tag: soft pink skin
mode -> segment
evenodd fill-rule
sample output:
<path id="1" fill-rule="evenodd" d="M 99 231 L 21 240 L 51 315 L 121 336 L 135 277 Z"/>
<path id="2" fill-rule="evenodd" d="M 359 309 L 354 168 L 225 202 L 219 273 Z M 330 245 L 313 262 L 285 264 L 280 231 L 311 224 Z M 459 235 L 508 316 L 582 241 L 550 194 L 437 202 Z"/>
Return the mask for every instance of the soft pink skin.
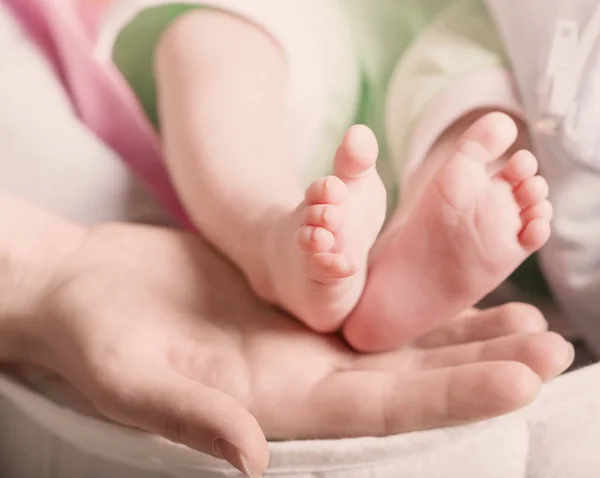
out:
<path id="1" fill-rule="evenodd" d="M 489 166 L 504 154 L 515 142 L 518 132 L 514 122 L 503 113 L 491 113 L 478 120 L 464 134 L 458 143 L 458 147 L 434 174 L 421 195 L 406 215 L 396 215 L 383 235 L 381 251 L 373 259 L 365 292 L 360 302 L 345 324 L 344 335 L 352 346 L 361 351 L 379 351 L 391 349 L 412 340 L 477 302 L 509 276 L 522 261 L 546 242 L 550 234 L 551 204 L 546 200 L 548 189 L 546 181 L 537 175 L 537 160 L 530 152 L 522 151 L 516 152 L 498 172 L 490 175 Z"/>
<path id="2" fill-rule="evenodd" d="M 518 135 L 515 123 L 500 113 L 485 116 L 468 129 L 461 141 L 446 145 L 439 169 L 431 176 L 417 174 L 401 210 L 375 246 L 379 253 L 372 255 L 371 274 L 365 289 L 367 259 L 385 216 L 385 192 L 374 167 L 378 151 L 374 136 L 365 126 L 352 126 L 336 154 L 333 176 L 318 180 L 304 192 L 295 169 L 287 95 L 288 83 L 286 63 L 279 46 L 266 33 L 241 19 L 220 12 L 208 11 L 186 15 L 165 33 L 157 51 L 157 80 L 162 137 L 167 167 L 181 199 L 199 232 L 242 270 L 255 293 L 264 300 L 286 310 L 317 332 L 329 332 L 342 327 L 350 344 L 361 351 L 388 350 L 418 336 L 474 304 L 508 276 L 510 272 L 547 239 L 551 209 L 546 200 L 547 184 L 535 175 L 537 163 L 532 155 L 520 151 L 498 174 L 490 175 L 486 167 L 505 154 Z M 420 170 L 432 170 L 437 163 L 431 152 Z M 468 116 L 459 122 L 462 134 L 474 120 Z"/>
<path id="3" fill-rule="evenodd" d="M 412 186 L 425 192 L 412 191 L 376 247 L 381 254 L 372 256 L 372 275 L 364 291 L 367 260 L 385 214 L 385 191 L 374 167 L 378 153 L 374 135 L 364 126 L 353 126 L 340 145 L 334 164 L 334 175 L 317 181 L 304 192 L 294 166 L 294 149 L 289 137 L 293 134 L 287 102 L 288 75 L 284 54 L 271 37 L 244 20 L 216 11 L 203 11 L 184 16 L 165 33 L 158 49 L 156 65 L 161 128 L 166 164 L 180 197 L 198 231 L 242 270 L 255 293 L 268 302 L 284 309 L 318 332 L 330 332 L 342 326 L 349 342 L 359 350 L 388 350 L 472 306 L 507 276 L 528 255 L 547 239 L 551 211 L 545 199 L 546 183 L 534 176 L 537 165 L 530 153 L 518 153 L 499 175 L 489 176 L 485 166 L 502 156 L 517 138 L 515 124 L 503 114 L 488 115 L 471 127 L 459 147 L 455 142 L 445 150 L 443 164 L 434 176 L 416 178 Z M 435 163 L 430 154 L 420 170 L 428 170 Z"/>
<path id="4" fill-rule="evenodd" d="M 375 137 L 368 128 L 358 125 L 349 129 L 335 156 L 333 175 L 318 180 L 305 190 L 294 166 L 294 148 L 289 138 L 293 131 L 289 123 L 287 63 L 277 43 L 261 29 L 237 17 L 218 11 L 200 11 L 183 16 L 165 34 L 157 51 L 156 67 L 162 137 L 167 167 L 181 199 L 198 231 L 242 270 L 255 293 L 264 300 L 286 310 L 313 329 L 324 333 L 338 329 L 359 300 L 365 283 L 368 255 L 385 219 L 385 189 L 375 169 L 378 151 Z"/>
<path id="5" fill-rule="evenodd" d="M 38 0 L 10 2 L 31 28 L 44 26 L 39 45 L 54 59 L 83 122 L 126 158 L 129 164 L 179 216 L 192 221 L 198 230 L 242 269 L 257 295 L 287 310 L 315 330 L 325 332 L 338 329 L 359 300 L 365 285 L 367 256 L 384 219 L 385 193 L 374 167 L 377 156 L 377 143 L 368 128 L 357 126 L 350 129 L 336 156 L 334 176 L 318 180 L 304 193 L 293 167 L 286 96 L 288 80 L 284 55 L 270 36 L 254 25 L 223 12 L 205 11 L 184 16 L 165 34 L 158 49 L 156 62 L 160 104 L 162 144 L 169 173 L 165 173 L 156 139 L 124 82 L 94 59 L 84 31 L 77 27 L 77 11 Z M 479 163 L 495 159 L 509 143 L 482 130 L 480 142 L 495 150 L 479 162 L 451 159 L 434 178 L 414 180 L 425 187 L 425 193 L 408 216 L 400 212 L 377 245 L 382 254 L 373 259 L 373 272 L 367 294 L 347 323 L 345 336 L 358 348 L 367 350 L 391 347 L 428 329 L 434 323 L 473 304 L 544 240 L 551 208 L 542 199 L 547 185 L 538 178 L 531 179 L 536 162 L 525 152 L 514 158 L 501 180 L 489 181 Z M 92 21 L 105 0 L 72 3 L 82 8 L 83 19 Z M 522 209 L 536 203 L 521 214 L 522 222 L 529 225 L 521 232 L 509 229 L 520 215 L 509 210 L 516 197 Z M 462 233 L 461 244 L 484 244 L 475 255 L 468 247 L 454 248 L 453 234 Z M 514 134 L 514 126 L 496 116 L 496 133 Z M 527 179 L 513 194 L 507 194 L 506 183 Z M 466 203 L 471 219 L 455 212 Z M 178 194 L 174 194 L 167 176 L 172 176 Z M 490 260 L 490 251 L 499 252 L 500 260 Z M 516 237 L 520 238 L 519 248 L 510 248 Z M 101 90 L 104 102 L 94 101 Z M 180 197 L 190 217 L 182 212 Z M 457 267 L 470 272 L 456 275 Z M 420 196 L 412 192 L 409 203 Z M 428 290 L 426 301 L 418 296 Z M 115 110 L 122 121 L 115 123 Z"/>
<path id="6" fill-rule="evenodd" d="M 312 331 L 256 298 L 237 270 L 201 238 L 170 229 L 114 223 L 89 227 L 69 222 L 0 193 L 0 221 L 10 225 L 0 239 L 4 265 L 1 277 L 5 293 L 0 298 L 0 362 L 39 364 L 65 378 L 104 415 L 128 426 L 154 433 L 197 450 L 223 458 L 248 475 L 259 476 L 267 467 L 269 449 L 266 438 L 285 439 L 380 436 L 466 423 L 508 413 L 534 401 L 541 383 L 559 374 L 573 361 L 573 348 L 560 337 L 545 330 L 546 324 L 538 310 L 517 303 L 481 312 L 468 310 L 405 348 L 386 354 L 359 354 L 338 339 Z M 345 141 L 336 170 L 349 200 L 359 198 L 358 186 L 368 189 L 378 181 L 366 165 L 375 159 L 374 150 Z M 245 200 L 265 201 L 275 198 L 280 206 L 303 204 L 301 194 L 274 168 L 278 181 L 267 180 L 260 187 L 248 188 Z M 193 35 L 208 33 L 207 52 L 218 52 L 211 60 L 231 60 L 220 52 L 212 31 L 197 27 L 196 20 L 205 21 L 227 39 L 237 38 L 222 26 L 240 27 L 239 21 L 211 11 L 190 18 Z M 228 226 L 252 212 L 245 201 L 230 203 L 229 216 L 217 209 L 215 224 Z M 215 115 L 209 114 L 212 134 L 198 143 L 231 150 L 230 131 L 214 126 Z M 367 214 L 368 208 L 379 211 L 372 195 L 364 194 L 355 226 L 376 230 L 377 221 Z M 231 171 L 239 171 L 238 178 L 272 170 L 257 167 L 242 155 L 238 169 L 229 167 L 219 186 L 232 186 Z M 222 151 L 212 157 L 170 137 L 172 150 L 198 152 L 207 166 L 223 165 Z M 364 243 L 370 242 L 368 233 L 355 249 L 336 243 L 332 255 L 362 259 Z M 289 165 L 272 143 L 276 135 L 267 135 L 272 167 Z M 318 201 L 310 193 L 303 224 L 294 224 L 295 232 L 320 216 L 309 211 Z M 546 207 L 543 201 L 522 214 L 523 221 L 534 224 Z M 525 202 L 537 196 L 536 187 L 521 187 L 517 196 Z M 529 226 L 521 236 L 521 247 L 537 237 Z M 181 119 L 180 102 L 165 101 L 176 107 L 164 116 Z M 236 102 L 234 112 L 221 125 L 229 126 L 241 110 Z M 182 103 L 193 112 L 201 111 L 184 94 Z M 235 260 L 238 248 L 217 244 Z M 222 234 L 234 244 L 245 234 Z M 394 234 L 387 234 L 390 246 L 381 249 L 391 256 Z M 259 38 L 244 43 L 253 53 Z M 186 125 L 202 129 L 201 118 Z M 293 241 L 280 241 L 289 250 L 295 250 Z M 514 174 L 527 162 L 515 160 Z M 247 128 L 247 139 L 256 139 L 255 131 Z M 186 56 L 195 42 L 184 42 Z M 205 233 L 214 239 L 219 231 L 207 229 Z M 198 87 L 194 73 L 187 86 Z M 214 185 L 218 177 L 210 176 L 208 183 Z M 374 301 L 368 292 L 364 302 Z M 258 110 L 270 117 L 261 104 Z M 221 103 L 215 111 L 226 110 Z"/>
<path id="7" fill-rule="evenodd" d="M 294 314 L 316 331 L 329 332 L 339 329 L 344 320 L 356 305 L 362 293 L 366 278 L 368 254 L 380 231 L 385 217 L 386 192 L 375 168 L 378 151 L 377 142 L 372 132 L 364 126 L 358 125 L 350 128 L 337 152 L 334 162 L 334 175 L 318 179 L 307 188 L 304 202 L 289 216 L 274 226 L 267 240 L 268 246 L 264 252 L 269 269 L 270 281 L 268 291 L 256 286 L 258 293 L 269 301 L 281 305 Z"/>

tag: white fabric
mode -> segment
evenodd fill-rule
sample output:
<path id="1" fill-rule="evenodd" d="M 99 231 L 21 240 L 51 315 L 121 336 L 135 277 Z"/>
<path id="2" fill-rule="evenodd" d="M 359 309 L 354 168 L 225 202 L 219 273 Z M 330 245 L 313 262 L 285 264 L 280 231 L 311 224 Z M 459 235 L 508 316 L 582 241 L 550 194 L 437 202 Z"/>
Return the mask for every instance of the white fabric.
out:
<path id="1" fill-rule="evenodd" d="M 507 75 L 505 56 L 491 19 L 480 3 L 475 0 L 456 3 L 441 15 L 419 35 L 395 64 L 389 87 L 385 112 L 386 120 L 386 138 L 391 161 L 396 168 L 402 182 L 408 180 L 412 171 L 424 158 L 436 139 L 457 119 L 467 113 L 479 108 L 497 108 L 518 114 L 520 107 L 515 97 L 511 78 Z"/>
<path id="2" fill-rule="evenodd" d="M 524 411 L 502 418 L 470 426 L 435 430 L 377 439 L 371 438 L 324 441 L 271 443 L 271 466 L 266 476 L 288 478 L 390 477 L 430 478 L 434 477 L 489 478 L 547 478 L 551 476 L 567 476 L 571 478 L 590 478 L 600 466 L 597 444 L 600 440 L 600 366 L 594 366 L 562 377 L 547 385 L 538 401 Z M 0 461 L 6 477 L 52 478 L 58 476 L 72 476 L 124 478 L 153 477 L 211 478 L 233 476 L 231 468 L 216 460 L 154 437 L 75 412 L 5 376 L 0 376 L 0 422 L 3 432 L 0 438 Z"/>
<path id="3" fill-rule="evenodd" d="M 492 109 L 507 112 L 517 117 L 522 116 L 522 109 L 515 95 L 514 84 L 506 69 L 494 68 L 465 74 L 456 79 L 430 102 L 416 126 L 411 137 L 408 154 L 404 154 L 403 145 L 394 142 L 393 137 L 399 137 L 390 134 L 392 161 L 396 164 L 402 163 L 404 159 L 402 182 L 409 181 L 411 174 L 424 160 L 428 152 L 444 131 L 456 121 L 467 114 L 479 109 Z M 398 75 L 390 88 L 388 108 L 388 131 L 399 131 L 406 126 L 405 121 L 401 116 L 407 93 L 402 77 Z"/>
<path id="4" fill-rule="evenodd" d="M 93 418 L 77 414 L 7 378 L 0 378 L 0 391 L 6 400 L 0 407 L 0 424 L 12 432 L 0 438 L 0 461 L 8 464 L 13 476 L 34 476 L 38 478 L 82 475 L 52 474 L 57 468 L 61 470 L 86 469 L 85 477 L 108 476 L 115 478 L 144 476 L 149 470 L 158 476 L 195 477 L 202 478 L 231 475 L 231 468 L 215 459 L 142 433 L 130 430 Z M 394 478 L 401 476 L 422 477 L 438 476 L 442 470 L 455 470 L 460 465 L 460 476 L 466 478 L 494 477 L 503 478 L 522 477 L 527 451 L 528 432 L 521 414 L 466 427 L 437 430 L 378 439 L 372 438 L 327 441 L 283 442 L 271 444 L 271 464 L 268 477 L 364 477 L 378 476 Z M 41 452 L 34 457 L 26 453 L 19 454 L 19 444 L 24 443 Z M 59 435 L 58 441 L 52 434 Z M 494 470 L 489 469 L 494 462 Z"/>
<path id="5" fill-rule="evenodd" d="M 51 67 L 38 53 L 0 3 L 0 106 L 0 188 L 77 220 L 87 222 L 121 219 L 159 221 L 167 220 L 148 194 L 142 191 L 116 156 L 79 123 L 71 109 L 69 100 L 58 82 L 54 81 Z"/>
<path id="6" fill-rule="evenodd" d="M 555 210 L 551 238 L 540 254 L 543 269 L 557 299 L 563 306 L 567 314 L 580 328 L 583 336 L 600 357 L 600 139 L 596 117 L 600 106 L 600 83 L 597 79 L 600 66 L 600 7 L 596 0 L 486 0 L 503 34 L 512 63 L 542 171 L 550 186 L 550 198 Z"/>

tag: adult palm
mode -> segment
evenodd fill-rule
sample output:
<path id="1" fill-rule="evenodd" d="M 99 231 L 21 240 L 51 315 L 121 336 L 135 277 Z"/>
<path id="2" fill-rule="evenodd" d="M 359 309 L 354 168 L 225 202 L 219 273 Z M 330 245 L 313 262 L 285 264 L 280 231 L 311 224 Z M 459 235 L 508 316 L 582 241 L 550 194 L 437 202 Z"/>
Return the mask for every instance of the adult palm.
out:
<path id="1" fill-rule="evenodd" d="M 536 396 L 541 382 L 561 373 L 572 360 L 572 349 L 562 338 L 545 331 L 545 322 L 533 308 L 512 305 L 484 312 L 469 312 L 410 346 L 388 354 L 360 355 L 349 349 L 338 337 L 316 334 L 280 311 L 262 303 L 249 291 L 240 273 L 197 237 L 168 229 L 116 224 L 91 228 L 83 242 L 58 271 L 53 291 L 45 303 L 44 324 L 39 329 L 45 355 L 38 360 L 67 379 L 92 402 L 99 412 L 120 423 L 155 433 L 203 452 L 222 457 L 249 475 L 258 476 L 269 464 L 266 437 L 274 439 L 377 436 L 469 422 L 509 412 L 530 403 Z"/>

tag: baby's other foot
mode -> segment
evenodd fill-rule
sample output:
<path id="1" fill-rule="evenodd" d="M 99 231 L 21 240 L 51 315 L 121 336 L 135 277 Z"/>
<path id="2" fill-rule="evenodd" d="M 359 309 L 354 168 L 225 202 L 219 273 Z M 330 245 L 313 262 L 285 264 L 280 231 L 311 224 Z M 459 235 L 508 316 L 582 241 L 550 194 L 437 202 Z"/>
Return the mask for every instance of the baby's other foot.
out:
<path id="1" fill-rule="evenodd" d="M 358 306 L 348 319 L 344 331 L 347 340 L 358 349 L 368 351 L 387 350 L 414 339 L 477 302 L 506 279 L 525 258 L 544 244 L 549 237 L 552 208 L 547 200 L 548 188 L 546 181 L 537 175 L 537 159 L 528 151 L 518 151 L 498 172 L 490 173 L 490 166 L 510 148 L 517 136 L 517 127 L 507 114 L 492 113 L 475 122 L 462 137 L 456 151 L 440 168 L 408 215 L 392 219 L 390 226 L 384 233 L 382 251 L 374 259 L 365 292 Z"/>
<path id="2" fill-rule="evenodd" d="M 266 255 L 270 278 L 269 292 L 260 294 L 268 300 L 281 306 L 315 330 L 322 332 L 330 332 L 339 328 L 346 317 L 355 306 L 364 288 L 368 255 L 385 219 L 386 197 L 385 188 L 375 168 L 378 152 L 377 142 L 372 132 L 365 126 L 358 125 L 350 128 L 336 154 L 333 175 L 319 179 L 307 188 L 304 203 L 289 217 L 277 224 L 270 233 Z"/>

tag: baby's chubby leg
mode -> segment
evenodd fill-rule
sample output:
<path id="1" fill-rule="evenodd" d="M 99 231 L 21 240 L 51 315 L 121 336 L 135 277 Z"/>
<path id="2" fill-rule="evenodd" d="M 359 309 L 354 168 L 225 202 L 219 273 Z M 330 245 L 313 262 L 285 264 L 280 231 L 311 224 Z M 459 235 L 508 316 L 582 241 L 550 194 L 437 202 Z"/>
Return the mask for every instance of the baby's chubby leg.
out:
<path id="1" fill-rule="evenodd" d="M 344 331 L 346 337 L 353 346 L 362 350 L 386 350 L 411 340 L 477 302 L 498 285 L 529 255 L 545 243 L 549 235 L 552 210 L 547 200 L 548 186 L 544 179 L 536 175 L 538 166 L 536 158 L 529 152 L 514 147 L 519 136 L 517 125 L 507 114 L 477 112 L 467 116 L 448 129 L 430 151 L 420 170 L 415 173 L 412 191 L 385 231 L 373 255 L 372 268 L 363 298 L 347 322 Z"/>
<path id="2" fill-rule="evenodd" d="M 162 138 L 169 171 L 184 204 L 197 228 L 218 248 L 242 269 L 256 293 L 270 302 L 286 309 L 316 330 L 327 331 L 336 329 L 358 301 L 365 282 L 367 255 L 383 223 L 385 211 L 385 190 L 374 168 L 377 157 L 377 144 L 372 133 L 365 127 L 355 126 L 346 134 L 334 161 L 334 175 L 320 179 L 304 190 L 294 165 L 290 119 L 287 102 L 288 83 L 285 54 L 271 36 L 259 27 L 238 17 L 214 10 L 201 10 L 189 13 L 177 20 L 164 35 L 157 51 L 156 66 Z"/>

